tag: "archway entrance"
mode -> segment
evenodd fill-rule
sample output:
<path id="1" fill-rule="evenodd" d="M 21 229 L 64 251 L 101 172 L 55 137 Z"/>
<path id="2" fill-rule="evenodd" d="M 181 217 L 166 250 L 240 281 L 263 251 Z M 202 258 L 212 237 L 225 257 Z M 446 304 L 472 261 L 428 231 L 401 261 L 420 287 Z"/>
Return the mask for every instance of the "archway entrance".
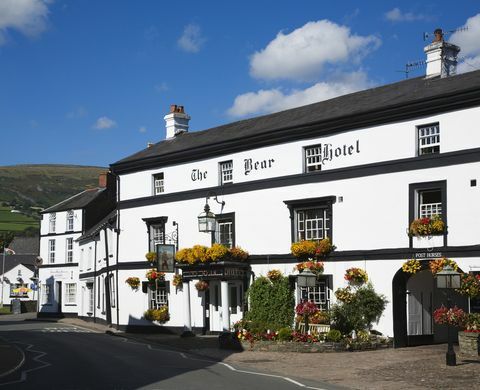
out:
<path id="1" fill-rule="evenodd" d="M 442 343 L 447 341 L 447 331 L 446 326 L 436 325 L 433 320 L 433 311 L 443 305 L 447 306 L 447 292 L 436 288 L 435 279 L 428 267 L 428 261 L 421 261 L 422 269 L 413 275 L 403 272 L 402 269 L 398 270 L 393 279 L 392 285 L 393 295 L 394 347 L 401 347 L 437 343 Z M 454 291 L 450 291 L 452 301 L 452 305 L 456 305 L 466 311 L 468 307 L 468 299 L 460 295 Z"/>

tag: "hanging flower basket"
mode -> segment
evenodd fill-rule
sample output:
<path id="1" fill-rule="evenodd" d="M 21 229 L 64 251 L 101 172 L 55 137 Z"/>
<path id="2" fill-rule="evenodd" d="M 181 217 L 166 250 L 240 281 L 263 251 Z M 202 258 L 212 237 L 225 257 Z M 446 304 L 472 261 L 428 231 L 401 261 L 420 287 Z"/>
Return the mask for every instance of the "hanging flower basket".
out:
<path id="1" fill-rule="evenodd" d="M 337 299 L 338 300 L 345 303 L 351 303 L 354 299 L 355 295 L 352 291 L 350 286 L 345 287 L 347 288 L 339 288 L 335 291 L 335 295 Z"/>
<path id="2" fill-rule="evenodd" d="M 281 271 L 277 269 L 274 269 L 267 272 L 267 278 L 272 282 L 279 280 L 283 277 L 283 275 Z"/>
<path id="3" fill-rule="evenodd" d="M 347 269 L 344 278 L 352 286 L 359 286 L 365 284 L 368 280 L 368 276 L 366 272 L 359 268 L 354 267 Z"/>
<path id="4" fill-rule="evenodd" d="M 402 268 L 403 272 L 405 273 L 409 273 L 413 275 L 417 273 L 421 268 L 421 264 L 419 260 L 415 259 L 410 259 L 403 263 Z"/>
<path id="5" fill-rule="evenodd" d="M 307 261 L 299 263 L 294 268 L 300 272 L 301 272 L 306 269 L 308 269 L 313 273 L 317 275 L 317 276 L 323 274 L 324 270 L 324 264 L 325 263 L 314 260 L 310 260 L 312 261 Z"/>
<path id="6" fill-rule="evenodd" d="M 176 274 L 173 276 L 172 285 L 177 288 L 182 288 L 183 286 L 183 278 L 181 274 Z"/>
<path id="7" fill-rule="evenodd" d="M 138 289 L 140 285 L 140 279 L 137 277 L 130 277 L 126 279 L 125 283 L 129 285 L 130 286 L 132 290 L 138 290 Z"/>
<path id="8" fill-rule="evenodd" d="M 415 236 L 420 237 L 425 236 L 436 235 L 444 233 L 445 225 L 443 221 L 439 215 L 434 215 L 430 217 L 419 218 L 412 221 L 409 228 L 409 236 Z"/>
<path id="9" fill-rule="evenodd" d="M 168 306 L 164 306 L 158 309 L 150 309 L 144 312 L 144 318 L 147 320 L 152 321 L 156 321 L 160 323 L 164 323 L 168 321 L 169 321 L 170 317 L 169 318 Z"/>
<path id="10" fill-rule="evenodd" d="M 155 252 L 147 252 L 145 255 L 145 257 L 149 263 L 154 264 L 157 262 L 157 253 Z"/>
<path id="11" fill-rule="evenodd" d="M 208 290 L 209 286 L 208 282 L 203 280 L 199 280 L 195 285 L 195 288 L 199 291 L 204 291 Z"/>
<path id="12" fill-rule="evenodd" d="M 442 271 L 445 266 L 450 265 L 456 272 L 458 268 L 458 266 L 454 260 L 446 258 L 438 258 L 440 259 L 431 260 L 429 263 L 429 267 L 433 275 L 435 275 L 439 272 Z"/>
<path id="13" fill-rule="evenodd" d="M 475 275 L 471 274 L 461 274 L 461 288 L 456 290 L 463 295 L 467 296 L 470 298 L 475 298 L 480 296 L 480 274 Z"/>

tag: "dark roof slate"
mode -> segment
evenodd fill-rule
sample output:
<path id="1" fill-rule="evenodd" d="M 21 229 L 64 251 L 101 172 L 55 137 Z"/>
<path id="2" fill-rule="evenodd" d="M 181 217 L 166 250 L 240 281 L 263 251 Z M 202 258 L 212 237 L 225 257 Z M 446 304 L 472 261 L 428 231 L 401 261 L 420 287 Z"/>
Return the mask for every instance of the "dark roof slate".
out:
<path id="1" fill-rule="evenodd" d="M 113 225 L 115 220 L 116 220 L 116 210 L 117 209 L 113 210 L 103 218 L 97 223 L 89 229 L 83 234 L 78 238 L 77 237 L 76 241 L 81 241 L 92 237 L 96 235 L 104 226 L 108 224 Z"/>
<path id="2" fill-rule="evenodd" d="M 173 138 L 162 141 L 112 164 L 113 168 L 126 163 L 163 156 L 167 157 L 181 151 L 186 151 L 222 143 L 230 140 L 243 139 L 284 129 L 315 124 L 321 124 L 343 118 L 400 106 L 407 106 L 413 103 L 469 90 L 475 90 L 480 88 L 480 70 L 449 77 L 429 79 L 422 77 L 410 79 L 338 97 L 324 101 L 267 115 L 239 121 L 212 128 L 207 130 L 188 132 Z"/>
<path id="3" fill-rule="evenodd" d="M 91 188 L 93 189 L 88 189 L 81 192 L 65 200 L 42 211 L 42 213 L 46 213 L 63 211 L 75 209 L 81 209 L 85 207 L 89 204 L 106 189 L 104 188 Z"/>
<path id="4" fill-rule="evenodd" d="M 37 237 L 14 237 L 13 241 L 10 243 L 9 248 L 15 251 L 16 254 L 29 255 L 34 255 L 38 256 L 39 252 L 40 242 L 38 235 Z"/>

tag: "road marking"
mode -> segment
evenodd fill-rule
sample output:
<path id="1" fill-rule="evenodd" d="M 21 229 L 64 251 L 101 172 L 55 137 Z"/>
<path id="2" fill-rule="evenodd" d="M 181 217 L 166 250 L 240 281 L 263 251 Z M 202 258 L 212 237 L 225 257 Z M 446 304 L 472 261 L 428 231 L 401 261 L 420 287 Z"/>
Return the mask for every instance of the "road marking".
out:
<path id="1" fill-rule="evenodd" d="M 162 350 L 163 352 L 167 352 L 179 354 L 183 358 L 189 360 L 193 360 L 207 362 L 222 365 L 235 372 L 251 375 L 255 375 L 275 378 L 284 380 L 302 388 L 314 390 L 326 390 L 328 389 L 317 387 L 313 387 L 306 385 L 291 378 L 279 375 L 263 373 L 237 369 L 229 364 L 221 362 L 211 359 L 204 359 L 190 356 L 185 353 L 171 350 L 159 348 L 155 348 L 150 344 L 140 342 L 135 340 L 134 344 L 141 344 L 146 345 L 147 349 L 154 350 Z M 131 342 L 125 338 L 126 342 Z"/>
<path id="2" fill-rule="evenodd" d="M 2 386 L 16 383 L 25 382 L 27 378 L 27 373 L 40 369 L 45 368 L 51 366 L 51 364 L 45 361 L 41 360 L 47 353 L 45 352 L 32 349 L 35 346 L 32 344 L 27 344 L 22 342 L 16 341 L 11 341 L 12 343 L 19 344 L 28 345 L 24 350 L 35 353 L 39 354 L 31 359 L 42 365 L 40 366 L 25 370 L 22 370 L 20 378 L 17 380 L 4 383 L 0 383 L 0 386 Z"/>
<path id="3" fill-rule="evenodd" d="M 38 331 L 45 333 L 94 333 L 92 330 L 84 328 L 76 327 L 53 327 L 49 328 L 44 328 Z"/>

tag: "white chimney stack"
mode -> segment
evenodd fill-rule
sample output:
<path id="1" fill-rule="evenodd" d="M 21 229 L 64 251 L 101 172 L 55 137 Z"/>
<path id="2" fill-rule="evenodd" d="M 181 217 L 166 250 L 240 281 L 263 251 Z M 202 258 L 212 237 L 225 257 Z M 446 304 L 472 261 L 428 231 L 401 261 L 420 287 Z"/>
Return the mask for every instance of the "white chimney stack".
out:
<path id="1" fill-rule="evenodd" d="M 184 106 L 170 105 L 170 113 L 165 116 L 164 119 L 166 122 L 166 139 L 170 139 L 180 134 L 188 131 L 188 127 L 189 121 L 192 118 L 184 112 Z"/>
<path id="2" fill-rule="evenodd" d="M 436 29 L 434 32 L 435 37 L 432 43 L 425 47 L 424 50 L 427 56 L 426 65 L 427 63 L 426 78 L 441 77 L 445 77 L 456 74 L 457 58 L 458 54 L 460 51 L 460 47 L 444 41 L 442 29 Z"/>

